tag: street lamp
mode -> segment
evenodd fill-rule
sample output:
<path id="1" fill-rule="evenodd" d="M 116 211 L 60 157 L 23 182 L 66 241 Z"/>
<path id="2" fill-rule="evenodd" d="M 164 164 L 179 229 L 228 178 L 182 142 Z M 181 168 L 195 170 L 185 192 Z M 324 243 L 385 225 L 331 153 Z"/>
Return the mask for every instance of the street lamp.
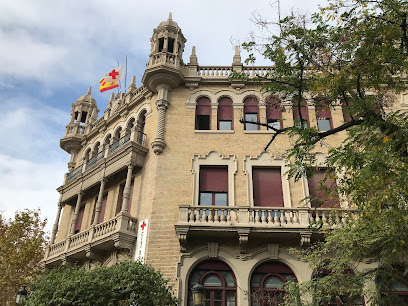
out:
<path id="1" fill-rule="evenodd" d="M 26 289 L 26 286 L 22 286 L 22 288 L 17 292 L 16 301 L 17 305 L 21 305 L 23 302 L 27 300 L 27 295 L 28 293 Z"/>
<path id="2" fill-rule="evenodd" d="M 192 287 L 192 291 L 193 301 L 194 306 L 201 306 L 203 305 L 204 297 L 204 288 L 201 284 L 197 283 Z"/>

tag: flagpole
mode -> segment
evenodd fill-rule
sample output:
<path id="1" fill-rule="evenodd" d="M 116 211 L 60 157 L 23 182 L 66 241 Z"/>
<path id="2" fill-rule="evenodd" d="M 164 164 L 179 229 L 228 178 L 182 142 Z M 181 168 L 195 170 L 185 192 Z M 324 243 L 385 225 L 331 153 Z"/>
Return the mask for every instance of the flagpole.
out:
<path id="1" fill-rule="evenodd" d="M 120 93 L 121 85 L 120 79 L 118 82 L 119 84 L 118 91 L 118 95 Z M 120 62 L 119 64 L 119 60 L 117 60 L 118 66 L 119 68 Z"/>
<path id="2" fill-rule="evenodd" d="M 127 55 L 125 58 L 125 92 L 126 94 L 127 86 L 126 88 L 127 74 Z"/>

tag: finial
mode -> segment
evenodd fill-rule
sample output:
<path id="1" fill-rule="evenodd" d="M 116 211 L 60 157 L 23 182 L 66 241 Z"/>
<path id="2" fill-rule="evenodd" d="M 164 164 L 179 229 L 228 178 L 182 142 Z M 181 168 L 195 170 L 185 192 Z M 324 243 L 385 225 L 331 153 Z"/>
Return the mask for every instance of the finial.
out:
<path id="1" fill-rule="evenodd" d="M 192 48 L 192 53 L 190 57 L 190 62 L 189 64 L 197 65 L 198 63 L 196 53 L 196 49 L 194 45 Z"/>
<path id="2" fill-rule="evenodd" d="M 235 46 L 235 55 L 238 56 L 240 55 L 240 51 L 239 46 Z"/>
<path id="3" fill-rule="evenodd" d="M 114 93 L 112 92 L 109 100 L 108 103 L 111 103 L 114 99 Z"/>
<path id="4" fill-rule="evenodd" d="M 235 55 L 233 57 L 233 65 L 242 65 L 241 60 L 240 51 L 239 46 L 235 46 Z"/>
<path id="5" fill-rule="evenodd" d="M 88 90 L 87 95 L 91 95 L 91 86 L 89 86 Z"/>
<path id="6" fill-rule="evenodd" d="M 172 14 L 170 11 L 169 14 L 168 20 L 171 21 L 172 21 Z"/>
<path id="7" fill-rule="evenodd" d="M 136 85 L 136 78 L 134 74 L 131 79 L 131 80 L 130 84 L 128 88 L 128 92 L 130 92 L 135 89 L 137 88 Z"/>

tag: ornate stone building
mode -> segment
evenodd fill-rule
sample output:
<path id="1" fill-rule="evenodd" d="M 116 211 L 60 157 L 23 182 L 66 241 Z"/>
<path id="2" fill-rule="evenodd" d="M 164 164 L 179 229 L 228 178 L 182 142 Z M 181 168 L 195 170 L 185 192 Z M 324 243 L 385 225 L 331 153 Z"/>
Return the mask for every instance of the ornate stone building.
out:
<path id="1" fill-rule="evenodd" d="M 153 31 L 150 54 L 140 87 L 136 87 L 134 77 L 126 93 L 112 94 L 102 115 L 90 91 L 73 103 L 70 120 L 60 144 L 71 156 L 64 182 L 58 189 L 60 196 L 58 211 L 44 262 L 47 267 L 76 262 L 89 267 L 98 264 L 109 266 L 127 258 L 135 259 L 136 246 L 144 241 L 137 241 L 140 222 L 147 235 L 146 244 L 138 250 L 145 262 L 160 270 L 175 286 L 175 293 L 181 300 L 183 305 L 191 305 L 191 287 L 198 282 L 205 286 L 206 305 L 268 305 L 265 301 L 252 298 L 248 292 L 267 294 L 277 301 L 281 298 L 283 282 L 293 279 L 302 282 L 311 279 L 312 272 L 307 264 L 289 252 L 290 247 L 302 247 L 319 238 L 319 233 L 310 233 L 307 228 L 317 218 L 327 225 L 329 208 L 313 209 L 313 203 L 300 203 L 306 195 L 320 196 L 316 186 L 324 170 L 324 163 L 318 160 L 319 171 L 314 180 L 293 181 L 287 179 L 284 153 L 293 143 L 287 134 L 279 135 L 268 151 L 262 151 L 274 132 L 266 127 L 239 123 L 240 118 L 253 119 L 275 125 L 292 126 L 298 112 L 292 112 L 292 106 L 269 98 L 250 82 L 255 75 L 264 75 L 271 67 L 244 66 L 237 47 L 230 66 L 200 66 L 194 46 L 188 64 L 182 61 L 186 39 L 180 28 L 171 16 Z M 312 105 L 306 105 L 301 108 L 308 125 L 325 129 L 343 124 L 345 119 L 340 105 L 332 110 L 319 109 Z M 346 201 L 338 201 L 334 223 L 339 224 L 354 211 L 347 209 Z M 229 74 L 234 70 L 248 73 L 248 80 L 229 80 Z M 329 144 L 335 144 L 343 139 L 344 133 L 328 139 Z M 322 146 L 321 157 L 327 152 L 327 148 Z"/>

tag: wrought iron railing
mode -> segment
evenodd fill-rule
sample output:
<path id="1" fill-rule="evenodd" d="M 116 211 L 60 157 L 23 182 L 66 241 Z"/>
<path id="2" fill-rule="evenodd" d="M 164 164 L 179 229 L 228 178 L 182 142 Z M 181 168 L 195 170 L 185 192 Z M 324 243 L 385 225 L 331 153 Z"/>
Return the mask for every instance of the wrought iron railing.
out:
<path id="1" fill-rule="evenodd" d="M 105 152 L 105 150 L 102 150 L 102 151 L 95 155 L 90 159 L 88 161 L 86 167 L 86 169 L 88 169 L 96 165 L 98 162 L 99 161 L 104 158 Z"/>
<path id="2" fill-rule="evenodd" d="M 114 153 L 124 146 L 124 145 L 130 141 L 130 137 L 131 135 L 132 134 L 128 133 L 122 137 L 114 142 L 110 145 L 109 150 L 109 154 L 113 154 Z"/>
<path id="3" fill-rule="evenodd" d="M 71 171 L 72 172 L 67 173 L 66 181 L 68 182 L 75 178 L 77 176 L 82 172 L 82 167 L 83 167 L 81 164 L 80 166 Z"/>

